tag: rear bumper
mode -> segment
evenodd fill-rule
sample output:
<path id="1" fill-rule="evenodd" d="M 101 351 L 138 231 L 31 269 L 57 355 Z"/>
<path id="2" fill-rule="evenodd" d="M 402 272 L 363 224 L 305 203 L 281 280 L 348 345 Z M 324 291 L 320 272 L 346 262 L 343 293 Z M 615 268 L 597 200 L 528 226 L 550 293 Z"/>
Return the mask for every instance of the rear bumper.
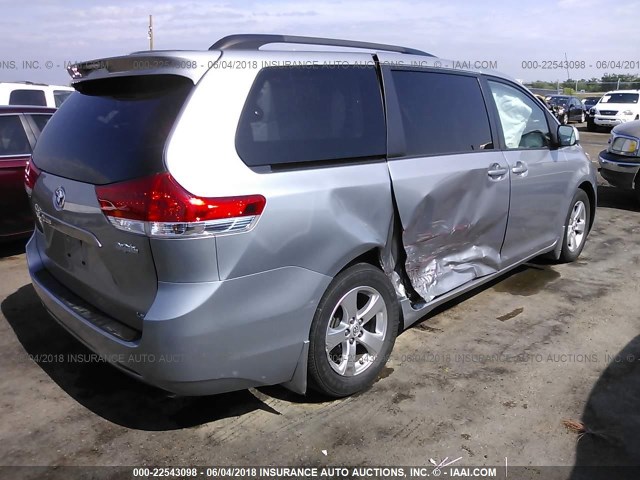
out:
<path id="1" fill-rule="evenodd" d="M 287 267 L 225 281 L 194 283 L 159 283 L 155 300 L 143 321 L 141 336 L 121 336 L 104 324 L 104 314 L 91 310 L 84 305 L 75 305 L 60 294 L 54 278 L 46 273 L 37 246 L 37 233 L 27 244 L 27 259 L 34 288 L 49 313 L 65 328 L 90 349 L 123 371 L 147 383 L 181 395 L 206 395 L 242 389 L 254 386 L 291 382 L 303 349 L 317 305 L 331 278 L 303 268 Z"/>
<path id="2" fill-rule="evenodd" d="M 635 188 L 635 180 L 640 169 L 640 162 L 635 162 L 629 161 L 629 158 L 614 154 L 603 150 L 599 155 L 600 175 L 612 185 L 620 188 L 631 189 Z"/>

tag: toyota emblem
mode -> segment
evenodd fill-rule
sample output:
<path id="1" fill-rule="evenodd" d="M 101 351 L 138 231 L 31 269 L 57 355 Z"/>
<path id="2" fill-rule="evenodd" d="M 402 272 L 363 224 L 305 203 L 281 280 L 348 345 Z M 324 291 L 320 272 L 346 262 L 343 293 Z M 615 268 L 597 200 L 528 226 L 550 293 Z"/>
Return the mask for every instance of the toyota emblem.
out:
<path id="1" fill-rule="evenodd" d="M 65 202 L 65 192 L 64 188 L 61 186 L 55 190 L 54 195 L 53 203 L 56 210 L 61 210 L 64 208 Z"/>

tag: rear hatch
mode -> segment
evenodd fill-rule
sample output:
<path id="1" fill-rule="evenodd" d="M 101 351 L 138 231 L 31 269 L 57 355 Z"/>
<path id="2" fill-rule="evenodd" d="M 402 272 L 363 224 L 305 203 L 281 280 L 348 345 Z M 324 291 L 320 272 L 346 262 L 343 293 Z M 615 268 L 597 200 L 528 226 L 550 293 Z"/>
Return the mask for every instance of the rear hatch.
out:
<path id="1" fill-rule="evenodd" d="M 83 81 L 75 86 L 78 92 L 70 96 L 52 118 L 40 137 L 33 154 L 33 164 L 41 173 L 34 183 L 31 202 L 37 217 L 36 227 L 43 235 L 37 235 L 39 250 L 46 268 L 53 277 L 79 297 L 111 317 L 138 330 L 142 330 L 142 318 L 151 305 L 157 291 L 157 278 L 149 237 L 122 222 L 116 229 L 112 218 L 107 217 L 104 202 L 99 201 L 101 192 L 112 192 L 115 184 L 120 190 L 135 188 L 137 181 L 165 171 L 163 156 L 166 141 L 180 110 L 193 87 L 193 80 L 175 75 L 146 75 Z M 133 190 L 132 201 L 137 201 Z M 137 206 L 129 202 L 131 209 Z"/>

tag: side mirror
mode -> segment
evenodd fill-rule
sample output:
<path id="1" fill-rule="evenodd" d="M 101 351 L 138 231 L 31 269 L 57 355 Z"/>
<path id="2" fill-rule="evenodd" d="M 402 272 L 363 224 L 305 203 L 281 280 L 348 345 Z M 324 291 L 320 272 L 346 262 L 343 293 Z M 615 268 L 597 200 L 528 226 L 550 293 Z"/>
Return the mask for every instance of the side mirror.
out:
<path id="1" fill-rule="evenodd" d="M 577 144 L 579 140 L 579 133 L 577 129 L 573 126 L 563 125 L 559 125 L 557 132 L 559 142 L 559 146 L 563 147 L 566 146 L 573 146 Z"/>

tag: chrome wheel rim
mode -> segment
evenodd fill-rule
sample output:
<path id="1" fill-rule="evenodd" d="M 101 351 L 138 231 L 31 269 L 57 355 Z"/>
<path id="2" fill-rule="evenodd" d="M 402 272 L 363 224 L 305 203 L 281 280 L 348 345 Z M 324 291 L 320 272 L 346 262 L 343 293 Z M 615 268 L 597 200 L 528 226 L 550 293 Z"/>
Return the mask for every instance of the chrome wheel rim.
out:
<path id="1" fill-rule="evenodd" d="M 387 334 L 387 306 L 382 296 L 375 288 L 361 286 L 353 289 L 348 292 L 338 301 L 331 314 L 325 337 L 325 351 L 331 368 L 340 375 L 350 377 L 361 374 L 373 365 L 381 351 Z"/>
<path id="2" fill-rule="evenodd" d="M 583 242 L 585 237 L 586 227 L 586 205 L 581 201 L 577 201 L 572 209 L 567 230 L 567 246 L 570 252 L 574 252 L 579 249 Z"/>
<path id="3" fill-rule="evenodd" d="M 566 114 L 564 114 L 563 118 L 563 122 L 561 122 L 565 125 L 568 124 L 568 115 Z"/>

